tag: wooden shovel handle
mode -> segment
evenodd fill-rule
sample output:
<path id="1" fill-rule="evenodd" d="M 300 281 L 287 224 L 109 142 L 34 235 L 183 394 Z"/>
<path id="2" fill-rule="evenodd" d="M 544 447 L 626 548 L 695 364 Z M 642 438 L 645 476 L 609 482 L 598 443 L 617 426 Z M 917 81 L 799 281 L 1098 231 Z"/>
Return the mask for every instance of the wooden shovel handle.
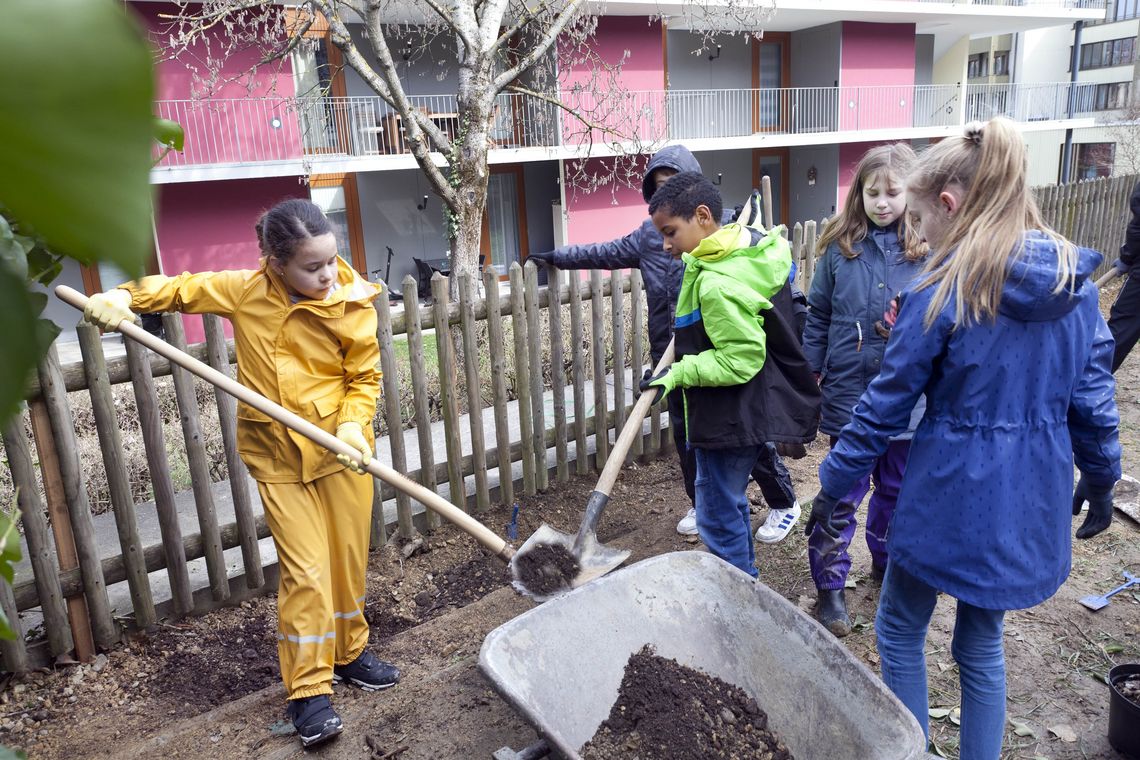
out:
<path id="1" fill-rule="evenodd" d="M 118 328 L 119 332 L 218 387 L 243 402 L 301 434 L 334 453 L 347 455 L 354 460 L 360 457 L 360 452 L 319 427 L 198 360 L 156 337 L 129 321 L 123 321 Z M 429 489 L 373 458 L 364 467 L 369 473 L 414 498 L 473 537 L 483 546 L 504 561 L 509 561 L 515 550 L 503 539 L 461 509 Z M 87 297 L 71 288 L 62 285 L 55 288 L 56 295 L 63 301 L 82 311 L 86 307 Z"/>
<path id="2" fill-rule="evenodd" d="M 625 458 L 635 437 L 641 432 L 642 424 L 657 393 L 643 392 L 634 406 L 612 449 L 594 490 L 608 496 L 624 463 Z M 655 375 L 671 365 L 674 359 L 674 339 L 671 339 L 653 373 Z M 634 382 L 640 382 L 636 377 Z"/>
<path id="3" fill-rule="evenodd" d="M 1103 287 L 1117 277 L 1123 274 L 1121 270 L 1115 267 L 1111 267 L 1108 271 L 1095 281 L 1095 283 L 1098 289 Z"/>

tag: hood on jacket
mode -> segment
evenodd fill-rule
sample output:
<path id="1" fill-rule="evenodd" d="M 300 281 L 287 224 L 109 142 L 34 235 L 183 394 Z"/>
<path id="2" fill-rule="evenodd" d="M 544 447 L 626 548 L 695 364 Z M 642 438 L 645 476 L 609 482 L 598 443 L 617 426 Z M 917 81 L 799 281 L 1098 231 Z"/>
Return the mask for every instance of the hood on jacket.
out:
<path id="1" fill-rule="evenodd" d="M 647 165 L 642 184 L 642 192 L 645 202 L 649 203 L 656 188 L 651 179 L 652 172 L 659 168 L 670 168 L 675 170 L 679 173 L 687 171 L 701 172 L 700 164 L 690 151 L 682 145 L 671 145 L 663 148 L 654 154 Z"/>
<path id="2" fill-rule="evenodd" d="M 683 254 L 682 259 L 686 265 L 684 279 L 695 278 L 701 270 L 718 272 L 739 282 L 770 300 L 788 281 L 791 265 L 790 247 L 778 227 L 765 233 L 737 224 L 728 224 L 702 241 L 691 253 Z"/>
<path id="3" fill-rule="evenodd" d="M 1072 290 L 1055 291 L 1056 284 L 1057 244 L 1042 232 L 1034 230 L 1026 233 L 1024 252 L 1012 262 L 1003 290 L 999 310 L 1004 315 L 1023 321 L 1047 321 L 1059 318 L 1073 310 L 1079 302 L 1075 297 L 1103 260 L 1103 256 L 1094 250 L 1077 247 L 1076 280 Z"/>

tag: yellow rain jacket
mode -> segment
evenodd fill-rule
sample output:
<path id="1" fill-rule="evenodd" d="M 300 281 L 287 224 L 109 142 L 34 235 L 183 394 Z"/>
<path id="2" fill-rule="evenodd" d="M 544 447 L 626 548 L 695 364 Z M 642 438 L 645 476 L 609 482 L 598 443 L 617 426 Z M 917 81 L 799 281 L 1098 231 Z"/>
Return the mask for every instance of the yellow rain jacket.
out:
<path id="1" fill-rule="evenodd" d="M 338 259 L 338 288 L 323 301 L 305 300 L 293 304 L 282 279 L 263 262 L 260 269 L 183 274 L 175 277 L 150 276 L 122 286 L 132 294 L 131 309 L 137 312 L 171 311 L 218 314 L 231 320 L 234 331 L 239 382 L 334 435 L 339 423 L 358 422 L 370 440 L 381 378 L 376 313 L 371 301 L 381 293 L 381 286 L 366 281 L 342 259 Z M 237 427 L 239 453 L 254 479 L 267 483 L 310 482 L 344 468 L 329 451 L 239 401 Z"/>

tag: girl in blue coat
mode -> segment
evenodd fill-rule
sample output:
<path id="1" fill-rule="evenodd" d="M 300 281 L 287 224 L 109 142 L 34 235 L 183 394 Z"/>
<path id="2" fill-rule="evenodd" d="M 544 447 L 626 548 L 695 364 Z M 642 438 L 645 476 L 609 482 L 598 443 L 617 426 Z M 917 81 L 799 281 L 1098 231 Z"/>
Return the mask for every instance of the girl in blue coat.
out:
<path id="1" fill-rule="evenodd" d="M 823 252 L 812 283 L 803 342 L 804 353 L 819 380 L 823 396 L 820 431 L 836 439 L 866 387 L 879 372 L 888 332 L 881 324 L 891 299 L 919 276 L 926 247 L 906 225 L 904 181 L 916 157 L 909 146 L 902 143 L 875 147 L 865 154 L 855 169 L 854 180 L 841 213 L 831 220 L 821 235 L 818 248 Z M 887 564 L 886 536 L 907 459 L 911 436 L 906 432 L 890 443 L 868 476 L 862 478 L 843 496 L 836 517 L 846 526 L 834 537 L 809 525 L 809 562 L 817 593 L 817 617 L 835 636 L 846 636 L 851 626 L 843 594 L 851 562 L 847 551 L 856 529 L 854 514 L 875 480 L 875 489 L 869 502 L 865 533 L 872 558 L 872 573 L 878 580 Z"/>
<path id="2" fill-rule="evenodd" d="M 908 211 L 934 253 L 922 278 L 904 297 L 878 377 L 871 384 L 820 469 L 821 492 L 813 503 L 812 516 L 818 528 L 835 534 L 835 505 L 887 449 L 889 439 L 907 429 L 911 410 L 924 392 L 928 407 L 915 432 L 889 539 L 889 558 L 875 625 L 883 679 L 927 731 L 928 708 L 924 650 L 926 631 L 939 591 L 958 599 L 952 653 L 959 666 L 962 695 L 960 747 L 962 760 L 992 760 L 1000 756 L 1005 716 L 1005 681 L 1002 633 L 1004 610 L 1031 607 L 1052 596 L 1070 573 L 1071 517 L 1088 500 L 1089 514 L 1076 536 L 1085 539 L 1107 528 L 1112 519 L 1112 489 L 1121 472 L 1112 364 L 1113 342 L 1100 311 L 1092 275 L 1102 255 L 1075 246 L 1045 226 L 1026 183 L 1027 152 L 1012 122 L 997 119 L 967 126 L 963 137 L 949 138 L 926 150 L 908 181 Z M 1071 500 L 1074 458 L 1082 477 Z"/>

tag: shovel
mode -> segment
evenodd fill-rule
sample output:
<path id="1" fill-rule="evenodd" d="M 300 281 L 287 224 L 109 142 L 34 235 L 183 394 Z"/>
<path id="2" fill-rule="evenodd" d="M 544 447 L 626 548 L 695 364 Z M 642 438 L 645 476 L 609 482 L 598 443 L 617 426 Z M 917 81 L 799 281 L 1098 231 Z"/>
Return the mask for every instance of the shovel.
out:
<path id="1" fill-rule="evenodd" d="M 1123 275 L 1124 271 L 1114 266 L 1094 282 L 1098 289 L 1102 288 L 1117 277 Z"/>
<path id="2" fill-rule="evenodd" d="M 1079 601 L 1082 605 L 1094 611 L 1100 610 L 1110 604 L 1110 597 L 1119 592 L 1133 586 L 1140 584 L 1140 577 L 1135 576 L 1124 570 L 1125 583 L 1103 595 L 1099 596 L 1093 595 L 1083 597 Z"/>
<path id="3" fill-rule="evenodd" d="M 596 529 L 610 497 L 610 493 L 634 438 L 641 433 L 643 421 L 657 393 L 642 393 L 616 440 L 594 490 L 590 495 L 582 523 L 574 536 L 558 531 L 546 524 L 541 525 L 524 543 L 509 564 L 515 587 L 540 601 L 544 601 L 569 589 L 578 587 L 613 570 L 628 558 L 630 551 L 609 548 L 597 540 Z M 673 363 L 674 347 L 672 339 L 652 374 L 657 374 Z"/>
<path id="4" fill-rule="evenodd" d="M 177 349 L 131 322 L 123 321 L 118 328 L 119 332 L 211 383 L 243 402 L 335 453 L 347 455 L 355 461 L 361 453 L 329 433 L 265 397 L 238 383 L 227 375 Z M 470 535 L 484 547 L 504 562 L 509 562 L 515 553 L 514 548 L 499 536 L 458 507 L 426 488 L 373 458 L 364 464 L 367 472 L 415 499 Z M 68 286 L 55 287 L 55 294 L 63 301 L 82 311 L 89 299 Z"/>

